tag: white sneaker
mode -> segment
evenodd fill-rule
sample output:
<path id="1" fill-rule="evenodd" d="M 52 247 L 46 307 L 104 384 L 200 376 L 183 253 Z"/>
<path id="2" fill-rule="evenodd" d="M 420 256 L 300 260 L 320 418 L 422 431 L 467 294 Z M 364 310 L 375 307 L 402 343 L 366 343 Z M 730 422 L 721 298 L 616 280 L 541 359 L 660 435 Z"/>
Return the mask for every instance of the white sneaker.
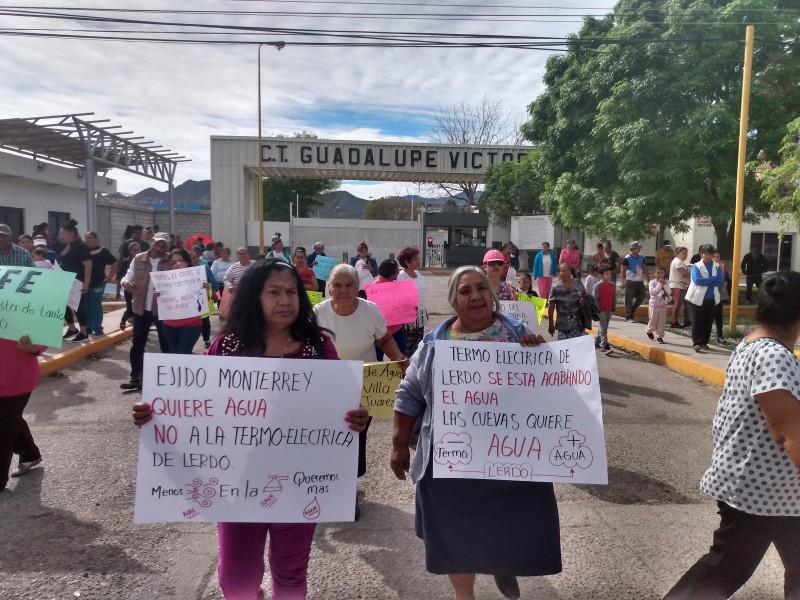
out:
<path id="1" fill-rule="evenodd" d="M 34 467 L 42 462 L 41 458 L 32 461 L 26 462 L 20 462 L 16 471 L 11 474 L 11 477 L 19 477 L 26 474 Z"/>

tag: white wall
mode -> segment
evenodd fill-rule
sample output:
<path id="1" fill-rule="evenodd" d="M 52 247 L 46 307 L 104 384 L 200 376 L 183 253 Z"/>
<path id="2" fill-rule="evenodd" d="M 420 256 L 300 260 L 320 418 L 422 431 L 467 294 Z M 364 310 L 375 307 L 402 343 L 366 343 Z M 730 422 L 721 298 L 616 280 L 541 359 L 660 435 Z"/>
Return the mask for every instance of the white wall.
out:
<path id="1" fill-rule="evenodd" d="M 304 246 L 310 254 L 314 242 L 324 242 L 326 255 L 340 259 L 345 252 L 350 258 L 356 254 L 356 246 L 362 241 L 366 242 L 370 250 L 370 254 L 379 262 L 389 258 L 391 253 L 396 256 L 403 246 L 416 246 L 423 249 L 421 221 L 388 221 L 337 219 L 299 218 L 291 222 L 265 222 L 264 227 L 265 245 L 268 245 L 275 232 L 280 231 L 286 247 Z M 247 246 L 258 247 L 258 221 L 248 221 L 247 226 Z"/>
<path id="2" fill-rule="evenodd" d="M 24 209 L 24 232 L 14 232 L 15 239 L 20 233 L 31 233 L 33 225 L 48 221 L 48 211 L 54 211 L 70 213 L 71 217 L 77 220 L 81 229 L 85 228 L 87 223 L 86 198 L 85 191 L 86 179 L 78 177 L 78 170 L 64 166 L 41 162 L 34 159 L 0 152 L 0 206 Z M 101 194 L 116 192 L 116 180 L 98 176 L 95 179 L 95 191 Z M 54 240 L 57 232 L 49 232 Z"/>

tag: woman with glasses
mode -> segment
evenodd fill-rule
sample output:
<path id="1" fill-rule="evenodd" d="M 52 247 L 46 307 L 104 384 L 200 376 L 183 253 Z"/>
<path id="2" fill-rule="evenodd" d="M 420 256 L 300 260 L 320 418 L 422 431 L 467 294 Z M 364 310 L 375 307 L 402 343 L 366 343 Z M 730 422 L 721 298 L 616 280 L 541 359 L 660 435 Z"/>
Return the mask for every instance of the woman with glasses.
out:
<path id="1" fill-rule="evenodd" d="M 505 258 L 501 252 L 497 250 L 490 250 L 484 255 L 483 262 L 483 269 L 500 300 L 517 300 L 517 293 L 510 287 L 503 277 L 504 269 L 506 265 Z"/>
<path id="2" fill-rule="evenodd" d="M 162 320 L 162 333 L 167 345 L 169 353 L 178 354 L 191 354 L 194 347 L 202 333 L 202 319 L 200 313 L 196 316 L 182 319 Z M 189 253 L 184 249 L 174 249 L 169 256 L 171 270 L 191 268 L 193 264 Z M 154 297 L 158 299 L 158 292 L 154 292 Z M 209 286 L 205 283 L 204 288 Z"/>

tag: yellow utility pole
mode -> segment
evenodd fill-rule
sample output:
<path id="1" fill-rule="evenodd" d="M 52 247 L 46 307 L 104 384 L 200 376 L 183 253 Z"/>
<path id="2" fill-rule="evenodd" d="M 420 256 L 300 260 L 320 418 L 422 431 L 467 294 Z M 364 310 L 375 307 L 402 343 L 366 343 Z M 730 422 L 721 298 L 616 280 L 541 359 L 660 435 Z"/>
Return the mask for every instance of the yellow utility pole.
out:
<path id="1" fill-rule="evenodd" d="M 731 270 L 732 288 L 729 321 L 729 327 L 733 332 L 737 327 L 740 270 L 742 225 L 744 205 L 744 191 L 746 152 L 751 77 L 754 37 L 754 25 L 747 25 L 746 32 L 745 49 L 739 137 L 739 146 L 737 170 L 736 195 L 736 209 L 734 219 L 734 244 Z"/>

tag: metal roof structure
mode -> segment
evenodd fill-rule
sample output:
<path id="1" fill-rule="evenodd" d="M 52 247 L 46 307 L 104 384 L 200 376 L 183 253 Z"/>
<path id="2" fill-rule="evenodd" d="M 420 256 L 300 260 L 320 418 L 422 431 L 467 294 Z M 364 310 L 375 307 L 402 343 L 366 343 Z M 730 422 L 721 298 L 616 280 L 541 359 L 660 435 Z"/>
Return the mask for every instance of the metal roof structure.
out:
<path id="1" fill-rule="evenodd" d="M 71 166 L 86 172 L 88 225 L 91 229 L 96 226 L 94 195 L 94 176 L 97 171 L 104 172 L 116 168 L 169 184 L 170 196 L 170 230 L 174 227 L 173 182 L 178 163 L 191 160 L 151 141 L 143 141 L 145 136 L 133 136 L 133 131 L 110 131 L 123 128 L 119 125 L 105 125 L 111 119 L 86 119 L 95 113 L 77 113 L 73 114 L 22 118 L 0 119 L 0 148 L 40 160 Z"/>

